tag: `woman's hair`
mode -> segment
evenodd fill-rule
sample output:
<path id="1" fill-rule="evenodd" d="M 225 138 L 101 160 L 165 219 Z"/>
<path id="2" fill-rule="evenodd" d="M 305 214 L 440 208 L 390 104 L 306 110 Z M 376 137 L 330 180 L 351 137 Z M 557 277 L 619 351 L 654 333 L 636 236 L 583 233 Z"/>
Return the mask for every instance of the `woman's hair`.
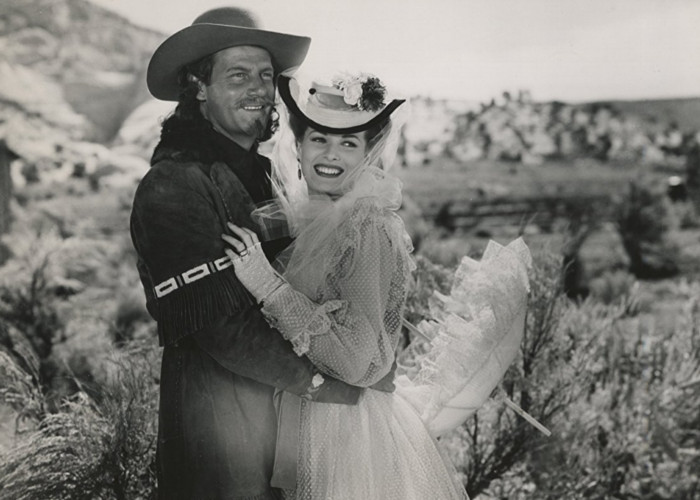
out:
<path id="1" fill-rule="evenodd" d="M 196 98 L 199 91 L 199 81 L 208 86 L 211 82 L 211 77 L 214 64 L 214 54 L 211 54 L 182 67 L 178 73 L 178 86 L 180 90 L 178 105 L 172 114 L 162 124 L 163 133 L 173 132 L 184 129 L 201 126 L 204 119 L 200 110 L 200 101 Z M 258 142 L 263 142 L 269 140 L 277 129 L 279 124 L 279 116 L 274 106 L 262 137 L 258 138 Z"/>
<path id="2" fill-rule="evenodd" d="M 367 142 L 367 151 L 369 151 L 384 137 L 391 131 L 391 118 L 389 117 L 365 131 L 365 138 Z M 306 132 L 310 126 L 300 118 L 289 112 L 289 124 L 292 131 L 297 142 L 301 143 Z"/>

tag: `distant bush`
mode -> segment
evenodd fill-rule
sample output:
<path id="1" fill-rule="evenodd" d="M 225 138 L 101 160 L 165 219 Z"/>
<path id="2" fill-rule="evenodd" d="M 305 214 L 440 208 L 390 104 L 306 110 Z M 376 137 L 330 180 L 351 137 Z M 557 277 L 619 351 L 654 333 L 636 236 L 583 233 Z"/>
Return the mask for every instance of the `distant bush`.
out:
<path id="1" fill-rule="evenodd" d="M 466 241 L 466 239 L 456 236 L 448 236 L 440 234 L 438 230 L 434 230 L 429 237 L 424 238 L 420 250 L 421 254 L 433 262 L 442 266 L 449 268 L 455 268 L 465 255 L 469 255 L 473 253 L 471 246 Z"/>
<path id="2" fill-rule="evenodd" d="M 433 226 L 425 218 L 421 209 L 417 203 L 408 196 L 404 194 L 399 214 L 404 222 L 406 230 L 410 236 L 414 247 L 418 251 L 426 240 L 431 237 L 434 230 Z"/>
<path id="3" fill-rule="evenodd" d="M 151 323 L 151 319 L 146 309 L 143 294 L 139 288 L 135 291 L 125 292 L 117 299 L 117 305 L 113 321 L 110 328 L 110 335 L 114 343 L 118 346 L 138 338 L 140 331 L 142 325 Z M 149 331 L 152 337 L 155 338 L 155 332 Z"/>
<path id="4" fill-rule="evenodd" d="M 621 194 L 616 201 L 614 210 L 615 220 L 624 247 L 630 259 L 630 271 L 640 279 L 657 279 L 672 276 L 678 273 L 678 250 L 669 239 L 669 232 L 675 224 L 669 202 L 664 191 L 657 186 L 641 181 L 636 181 L 629 184 L 626 191 Z"/>
<path id="5" fill-rule="evenodd" d="M 52 356 L 54 344 L 61 337 L 64 326 L 58 314 L 52 278 L 53 271 L 52 255 L 60 245 L 60 240 L 55 233 L 43 234 L 12 240 L 11 251 L 15 257 L 9 260 L 0 270 L 0 323 L 6 324 L 6 329 L 15 329 L 24 336 L 27 346 L 18 344 L 18 336 L 7 335 L 0 337 L 0 344 L 21 363 L 25 363 L 22 349 L 30 348 L 37 358 L 38 362 L 36 369 L 37 382 L 43 383 L 45 392 L 49 389 L 50 381 L 59 373 L 59 368 Z"/>
<path id="6" fill-rule="evenodd" d="M 434 290 L 444 293 L 448 293 L 453 279 L 453 274 L 450 269 L 438 264 L 433 263 L 431 260 L 419 253 L 415 258 L 416 268 L 413 274 L 413 286 L 410 288 L 404 315 L 407 320 L 415 325 L 428 315 L 428 301 Z"/>
<path id="7" fill-rule="evenodd" d="M 594 278 L 589 283 L 590 296 L 595 300 L 607 305 L 619 304 L 629 300 L 630 297 L 635 297 L 638 283 L 635 277 L 628 272 L 623 270 L 609 270 Z M 631 314 L 637 311 L 639 303 L 629 304 L 633 309 L 627 312 Z"/>
<path id="8" fill-rule="evenodd" d="M 62 233 L 59 222 L 34 215 L 34 219 L 25 220 L 4 238 L 12 256 L 0 269 L 0 322 L 12 327 L 24 335 L 39 361 L 38 382 L 49 399 L 59 401 L 77 390 L 79 382 L 87 392 L 96 378 L 104 377 L 104 368 L 95 361 L 118 345 L 137 338 L 155 337 L 153 323 L 145 310 L 141 288 L 132 258 L 133 249 L 119 238 L 105 239 L 88 224 L 71 223 L 72 229 L 69 233 Z M 0 334 L 0 344 L 21 363 L 13 337 Z"/>
<path id="9" fill-rule="evenodd" d="M 680 202 L 680 201 L 671 204 L 670 210 L 680 229 L 691 229 L 700 228 L 700 214 L 692 201 L 686 201 Z"/>

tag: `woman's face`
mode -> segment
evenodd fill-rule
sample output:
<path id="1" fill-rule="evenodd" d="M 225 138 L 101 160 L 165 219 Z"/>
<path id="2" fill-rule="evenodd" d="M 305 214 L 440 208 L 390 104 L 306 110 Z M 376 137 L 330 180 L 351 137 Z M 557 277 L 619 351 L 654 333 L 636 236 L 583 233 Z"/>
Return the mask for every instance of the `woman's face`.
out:
<path id="1" fill-rule="evenodd" d="M 341 195 L 341 184 L 363 161 L 367 147 L 367 141 L 364 133 L 336 135 L 323 133 L 308 127 L 299 146 L 301 167 L 310 194 L 325 194 L 333 197 Z"/>

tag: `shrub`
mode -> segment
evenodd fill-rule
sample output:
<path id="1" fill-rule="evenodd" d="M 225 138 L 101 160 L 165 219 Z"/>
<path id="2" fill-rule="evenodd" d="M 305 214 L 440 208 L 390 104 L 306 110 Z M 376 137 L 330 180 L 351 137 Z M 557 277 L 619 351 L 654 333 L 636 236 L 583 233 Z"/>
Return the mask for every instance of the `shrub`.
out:
<path id="1" fill-rule="evenodd" d="M 562 315 L 568 303 L 563 291 L 561 260 L 555 255 L 541 255 L 536 257 L 531 277 L 531 292 L 525 331 L 520 356 L 507 372 L 502 385 L 508 396 L 545 426 L 550 426 L 579 391 L 572 373 L 587 362 L 586 356 L 575 356 L 575 338 L 558 335 Z M 447 437 L 446 442 L 453 457 L 458 458 L 462 453 L 462 460 L 457 463 L 457 468 L 464 476 L 468 493 L 473 497 L 488 490 L 493 482 L 500 480 L 509 472 L 522 465 L 530 452 L 536 448 L 542 446 L 543 438 L 536 429 L 528 424 L 502 405 L 494 401 L 487 405 L 452 435 Z"/>
<path id="2" fill-rule="evenodd" d="M 632 297 L 636 297 L 636 290 L 638 287 L 638 283 L 634 276 L 628 272 L 621 270 L 609 270 L 597 277 L 592 279 L 589 284 L 591 296 L 595 301 L 609 305 L 623 302 Z M 636 303 L 629 305 L 634 308 L 627 311 L 632 315 L 640 305 Z"/>
<path id="3" fill-rule="evenodd" d="M 596 361 L 587 393 L 574 401 L 566 410 L 556 430 L 557 438 L 531 456 L 529 465 L 537 484 L 536 492 L 530 498 L 595 498 L 692 499 L 700 493 L 700 482 L 696 472 L 700 464 L 697 409 L 700 404 L 700 334 L 697 329 L 699 308 L 697 296 L 686 301 L 676 324 L 667 332 L 659 335 L 659 325 L 651 318 L 626 318 L 617 320 L 600 335 L 588 337 Z"/>
<path id="4" fill-rule="evenodd" d="M 630 271 L 639 278 L 656 279 L 675 275 L 678 271 L 677 261 L 678 257 L 678 250 L 669 240 L 668 236 L 675 223 L 673 219 L 670 204 L 664 191 L 659 188 L 642 181 L 634 181 L 629 184 L 627 190 L 615 201 L 615 221 L 625 249 L 630 259 Z"/>
<path id="5" fill-rule="evenodd" d="M 433 231 L 430 238 L 424 238 L 421 248 L 421 255 L 428 259 L 434 263 L 452 269 L 456 268 L 463 256 L 468 255 L 472 253 L 472 249 L 464 237 L 440 235 L 438 231 Z"/>
<path id="6" fill-rule="evenodd" d="M 700 479 L 696 472 L 700 466 L 699 413 L 700 399 L 700 285 L 684 281 L 676 284 L 672 295 L 682 297 L 682 303 L 671 324 L 639 308 L 638 289 L 630 275 L 616 273 L 600 291 L 600 301 L 596 284 L 594 295 L 580 302 L 569 301 L 563 292 L 560 258 L 555 255 L 536 255 L 531 277 L 531 290 L 526 328 L 519 356 L 504 377 L 500 390 L 553 432 L 548 439 L 508 409 L 496 395 L 467 422 L 441 440 L 460 473 L 472 498 L 484 494 L 491 498 L 525 499 L 592 498 L 691 499 L 700 494 Z M 421 273 L 439 272 L 433 281 L 424 277 L 422 283 L 435 289 L 450 276 L 448 269 L 431 267 L 425 258 Z M 418 317 L 425 311 L 419 300 L 427 300 L 430 290 L 423 290 L 409 310 Z"/>
<path id="7" fill-rule="evenodd" d="M 0 270 L 0 321 L 22 333 L 32 351 L 38 357 L 37 382 L 49 382 L 59 371 L 51 356 L 54 344 L 62 333 L 63 325 L 57 310 L 51 277 L 56 271 L 52 261 L 52 256 L 61 243 L 55 232 L 18 236 L 12 240 L 12 254 L 16 256 L 8 261 Z M 21 363 L 27 361 L 19 350 L 25 346 L 17 344 L 19 337 L 6 335 L 0 338 L 5 349 Z"/>
<path id="8" fill-rule="evenodd" d="M 0 461 L 0 499 L 27 500 L 38 498 L 66 499 L 91 498 L 114 499 L 155 498 L 155 458 L 157 418 L 157 398 L 158 348 L 151 343 L 130 345 L 113 359 L 116 369 L 115 376 L 101 387 L 97 399 L 81 391 L 64 401 L 57 412 L 45 415 L 36 421 L 37 430 L 23 439 L 17 447 L 9 451 Z M 2 363 L 16 374 L 13 379 L 5 379 L 4 394 L 28 394 L 40 404 L 42 396 L 38 388 L 29 390 L 18 366 L 7 364 L 9 357 Z"/>
<path id="9" fill-rule="evenodd" d="M 680 229 L 695 229 L 700 228 L 700 214 L 692 201 L 678 201 L 670 205 L 670 210 L 672 214 L 672 218 L 676 220 Z"/>

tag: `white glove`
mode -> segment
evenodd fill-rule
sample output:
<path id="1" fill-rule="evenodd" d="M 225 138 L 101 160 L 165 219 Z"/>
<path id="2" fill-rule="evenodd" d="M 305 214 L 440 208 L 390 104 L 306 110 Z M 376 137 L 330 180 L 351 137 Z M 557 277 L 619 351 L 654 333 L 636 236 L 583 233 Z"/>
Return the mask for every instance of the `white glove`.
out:
<path id="1" fill-rule="evenodd" d="M 267 260 L 256 234 L 248 229 L 239 227 L 229 222 L 228 226 L 238 238 L 225 234 L 221 237 L 236 250 L 228 248 L 224 251 L 232 261 L 237 278 L 259 303 L 263 301 L 287 282 L 276 272 Z"/>

